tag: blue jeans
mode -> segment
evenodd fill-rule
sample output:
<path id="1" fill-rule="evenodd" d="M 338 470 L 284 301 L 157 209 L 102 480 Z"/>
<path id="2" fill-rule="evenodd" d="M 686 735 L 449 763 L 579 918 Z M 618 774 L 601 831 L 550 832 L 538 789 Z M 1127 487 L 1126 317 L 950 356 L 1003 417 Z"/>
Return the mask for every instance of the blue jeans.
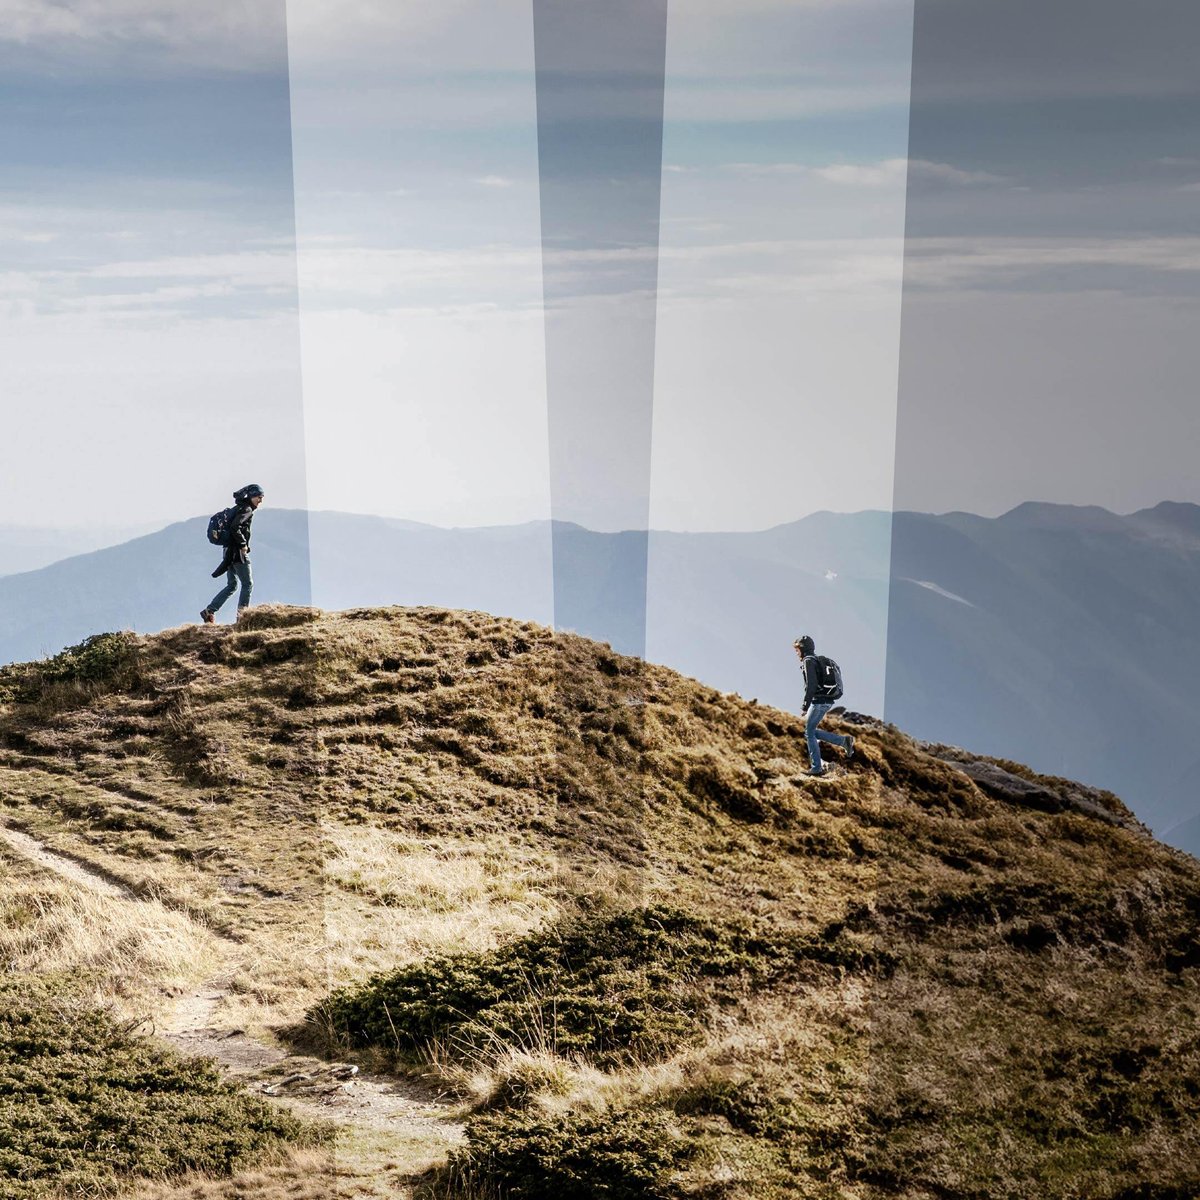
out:
<path id="1" fill-rule="evenodd" d="M 807 713 L 805 730 L 811 768 L 817 770 L 823 769 L 818 743 L 821 741 L 843 747 L 847 745 L 848 739 L 845 735 L 829 732 L 818 728 L 820 722 L 826 714 L 834 705 L 830 703 L 812 703 Z"/>
<path id="2" fill-rule="evenodd" d="M 233 562 L 227 573 L 227 581 L 223 589 L 215 595 L 208 605 L 208 609 L 215 614 L 240 585 L 241 590 L 238 601 L 239 612 L 249 604 L 253 583 L 250 562 Z"/>

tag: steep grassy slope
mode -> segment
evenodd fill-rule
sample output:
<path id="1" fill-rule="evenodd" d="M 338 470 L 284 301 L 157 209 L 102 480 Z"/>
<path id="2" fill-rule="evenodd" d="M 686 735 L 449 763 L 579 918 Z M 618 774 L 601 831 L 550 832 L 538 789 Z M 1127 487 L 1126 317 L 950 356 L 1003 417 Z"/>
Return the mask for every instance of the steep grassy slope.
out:
<path id="1" fill-rule="evenodd" d="M 421 1166 L 447 1161 L 419 1186 L 444 1195 L 521 1195 L 1178 1198 L 1200 1191 L 1200 940 L 1200 865 L 1154 842 L 1114 797 L 945 747 L 919 745 L 897 730 L 851 714 L 860 754 L 827 778 L 810 780 L 798 720 L 570 636 L 481 614 L 392 608 L 327 615 L 283 608 L 254 610 L 237 629 L 186 628 L 150 638 L 108 638 L 52 663 L 0 672 L 0 822 L 118 890 L 85 903 L 26 864 L 19 884 L 4 880 L 0 951 L 14 970 L 63 976 L 130 1016 L 159 1011 L 165 995 L 207 975 L 206 956 L 222 960 L 221 1022 L 362 1054 L 364 1063 L 436 1075 L 463 1100 L 468 1142 L 391 1149 L 378 1195 L 403 1195 Z M 210 1180 L 153 1196 L 302 1195 L 304 1158 L 254 1184 Z M 338 1157 L 351 1196 L 373 1194 L 351 1138 Z M 124 912 L 118 938 L 95 915 L 108 904 Z"/>

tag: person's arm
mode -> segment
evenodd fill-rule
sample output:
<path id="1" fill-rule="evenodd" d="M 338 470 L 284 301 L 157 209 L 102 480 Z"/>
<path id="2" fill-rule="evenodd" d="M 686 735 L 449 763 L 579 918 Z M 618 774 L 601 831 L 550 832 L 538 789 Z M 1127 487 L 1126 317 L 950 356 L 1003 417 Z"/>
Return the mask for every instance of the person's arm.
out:
<path id="1" fill-rule="evenodd" d="M 244 509 L 239 507 L 231 525 L 229 543 L 231 561 L 244 561 L 249 542 L 249 520 L 252 516 L 254 509 Z"/>
<path id="2" fill-rule="evenodd" d="M 802 715 L 806 713 L 814 697 L 817 684 L 817 675 L 815 659 L 811 656 L 804 659 L 804 669 L 806 685 L 805 695 L 802 710 Z"/>

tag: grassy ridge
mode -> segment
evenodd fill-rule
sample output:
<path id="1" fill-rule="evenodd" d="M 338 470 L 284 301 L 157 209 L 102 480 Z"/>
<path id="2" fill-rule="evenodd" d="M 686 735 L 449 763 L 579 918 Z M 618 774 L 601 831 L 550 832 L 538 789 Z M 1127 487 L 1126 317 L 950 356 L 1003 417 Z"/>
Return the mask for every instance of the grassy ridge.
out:
<path id="1" fill-rule="evenodd" d="M 768 1200 L 790 1197 L 1167 1200 L 1200 1194 L 1200 1065 L 1194 1032 L 1200 1019 L 1200 865 L 1152 840 L 1115 797 L 992 759 L 980 779 L 1014 775 L 1036 785 L 1036 805 L 973 778 L 954 757 L 873 720 L 833 715 L 833 725 L 854 726 L 860 751 L 850 767 L 811 781 L 798 720 L 586 641 L 482 614 L 392 609 L 328 615 L 264 608 L 235 630 L 184 629 L 122 647 L 109 677 L 21 679 L 0 719 L 0 816 L 123 880 L 135 893 L 247 939 L 235 992 L 250 1019 L 293 1020 L 325 999 L 335 1034 L 424 1065 L 474 1105 L 466 1145 L 426 1187 L 450 1196 L 602 1194 Z M 705 975 L 705 954 L 732 946 L 737 968 Z"/>

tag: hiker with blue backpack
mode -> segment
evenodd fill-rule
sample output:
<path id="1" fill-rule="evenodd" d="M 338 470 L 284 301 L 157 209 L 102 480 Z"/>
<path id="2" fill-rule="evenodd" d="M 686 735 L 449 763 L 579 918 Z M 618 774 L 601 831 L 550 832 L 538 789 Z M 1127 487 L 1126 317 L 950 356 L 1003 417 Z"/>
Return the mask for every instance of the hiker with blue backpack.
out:
<path id="1" fill-rule="evenodd" d="M 819 776 L 825 774 L 818 743 L 823 741 L 843 748 L 847 761 L 854 756 L 854 736 L 834 733 L 819 729 L 820 721 L 842 696 L 842 681 L 840 669 L 835 661 L 825 656 L 816 656 L 814 639 L 806 635 L 794 640 L 793 646 L 803 665 L 806 687 L 801 715 L 806 717 L 805 731 L 810 761 L 809 776 Z"/>
<path id="2" fill-rule="evenodd" d="M 200 613 L 203 623 L 214 623 L 216 613 L 240 586 L 237 610 L 238 616 L 250 602 L 253 583 L 250 561 L 251 522 L 255 511 L 263 501 L 265 494 L 259 484 L 249 484 L 233 493 L 235 505 L 213 515 L 210 519 L 207 534 L 210 543 L 224 547 L 225 551 L 221 564 L 211 573 L 214 579 L 226 573 L 226 584 Z"/>

